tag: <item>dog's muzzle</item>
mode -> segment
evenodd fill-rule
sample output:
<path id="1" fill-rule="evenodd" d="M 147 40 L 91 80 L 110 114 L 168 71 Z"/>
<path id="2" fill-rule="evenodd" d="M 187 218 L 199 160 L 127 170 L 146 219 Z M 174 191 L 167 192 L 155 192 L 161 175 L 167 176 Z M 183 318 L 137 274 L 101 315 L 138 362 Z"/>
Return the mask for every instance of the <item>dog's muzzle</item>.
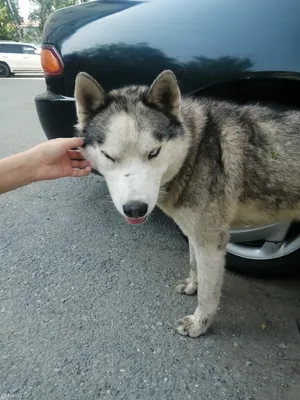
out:
<path id="1" fill-rule="evenodd" d="M 123 205 L 123 210 L 126 217 L 127 222 L 131 224 L 139 224 L 144 223 L 147 217 L 148 205 L 145 203 L 138 201 L 132 201 Z"/>

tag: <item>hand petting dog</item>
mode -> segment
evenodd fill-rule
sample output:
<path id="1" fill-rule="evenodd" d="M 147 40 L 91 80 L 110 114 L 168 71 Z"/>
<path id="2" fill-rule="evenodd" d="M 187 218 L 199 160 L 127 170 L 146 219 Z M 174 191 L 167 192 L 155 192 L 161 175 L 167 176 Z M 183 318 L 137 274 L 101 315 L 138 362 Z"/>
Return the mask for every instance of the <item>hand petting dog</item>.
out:
<path id="1" fill-rule="evenodd" d="M 91 171 L 91 167 L 90 162 L 85 160 L 79 150 L 74 150 L 74 148 L 80 148 L 84 142 L 82 138 L 63 138 L 51 140 L 38 145 L 26 151 L 8 157 L 0 160 L 0 194 L 4 193 L 9 191 L 29 184 L 38 181 L 56 179 L 66 177 L 76 177 L 87 176 Z"/>

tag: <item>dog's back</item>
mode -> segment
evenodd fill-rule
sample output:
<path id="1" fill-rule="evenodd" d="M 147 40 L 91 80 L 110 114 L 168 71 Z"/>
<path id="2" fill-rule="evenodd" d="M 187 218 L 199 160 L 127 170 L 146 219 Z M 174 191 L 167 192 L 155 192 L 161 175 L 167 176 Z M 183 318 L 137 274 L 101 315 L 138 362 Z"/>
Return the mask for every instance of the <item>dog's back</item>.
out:
<path id="1" fill-rule="evenodd" d="M 294 218 L 300 210 L 300 112 L 295 110 L 291 111 L 254 105 L 240 106 L 225 102 L 206 100 L 194 100 L 186 99 L 182 105 L 182 112 L 185 120 L 192 129 L 193 140 L 197 145 L 196 168 L 203 185 L 203 179 L 209 181 L 212 196 L 217 196 L 228 190 L 238 192 L 238 207 L 235 218 L 235 223 L 257 223 L 284 218 Z M 201 118 L 201 124 L 197 123 Z M 206 178 L 210 173 L 210 179 Z"/>

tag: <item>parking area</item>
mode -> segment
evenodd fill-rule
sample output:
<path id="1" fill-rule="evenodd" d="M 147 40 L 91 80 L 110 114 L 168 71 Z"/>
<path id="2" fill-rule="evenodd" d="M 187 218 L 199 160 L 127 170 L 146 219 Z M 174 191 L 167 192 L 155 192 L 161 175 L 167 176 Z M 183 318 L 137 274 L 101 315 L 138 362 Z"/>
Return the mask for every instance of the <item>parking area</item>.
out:
<path id="1" fill-rule="evenodd" d="M 227 399 L 242 400 L 298 400 L 300 389 L 300 278 L 283 281 L 255 281 L 226 272 L 223 294 L 218 315 L 212 328 L 206 336 L 195 339 L 181 337 L 172 330 L 174 320 L 195 311 L 196 297 L 181 296 L 175 292 L 173 282 L 188 274 L 188 247 L 173 223 L 158 210 L 152 215 L 147 224 L 141 227 L 128 226 L 114 208 L 102 177 L 91 175 L 80 179 L 71 178 L 34 184 L 0 196 L 0 400 L 17 399 L 49 400 L 138 399 L 176 400 L 186 399 L 209 400 Z M 34 96 L 46 89 L 42 78 L 0 79 L 0 157 L 7 156 L 45 140 L 34 106 Z"/>

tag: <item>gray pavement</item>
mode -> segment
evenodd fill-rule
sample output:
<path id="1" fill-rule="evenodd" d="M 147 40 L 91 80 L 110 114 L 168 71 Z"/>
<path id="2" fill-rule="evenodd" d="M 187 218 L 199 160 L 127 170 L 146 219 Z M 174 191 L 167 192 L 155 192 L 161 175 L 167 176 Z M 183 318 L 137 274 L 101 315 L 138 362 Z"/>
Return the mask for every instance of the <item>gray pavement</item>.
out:
<path id="1" fill-rule="evenodd" d="M 115 210 L 102 179 L 93 175 L 85 178 L 40 182 L 0 196 L 0 400 L 32 399 L 36 400 L 149 399 L 165 400 L 181 399 L 214 400 L 222 399 L 295 400 L 300 398 L 300 333 L 295 320 L 300 318 L 300 282 L 296 279 L 280 282 L 252 280 L 226 273 L 221 308 L 209 335 L 195 339 L 181 337 L 172 330 L 174 320 L 194 311 L 197 298 L 182 296 L 174 292 L 173 282 L 188 273 L 188 248 L 170 220 L 157 210 L 144 227 L 134 227 L 127 225 Z M 43 80 L 17 79 L 2 79 L 0 83 L 0 157 L 23 150 L 45 139 L 34 109 L 34 95 L 44 90 Z"/>

